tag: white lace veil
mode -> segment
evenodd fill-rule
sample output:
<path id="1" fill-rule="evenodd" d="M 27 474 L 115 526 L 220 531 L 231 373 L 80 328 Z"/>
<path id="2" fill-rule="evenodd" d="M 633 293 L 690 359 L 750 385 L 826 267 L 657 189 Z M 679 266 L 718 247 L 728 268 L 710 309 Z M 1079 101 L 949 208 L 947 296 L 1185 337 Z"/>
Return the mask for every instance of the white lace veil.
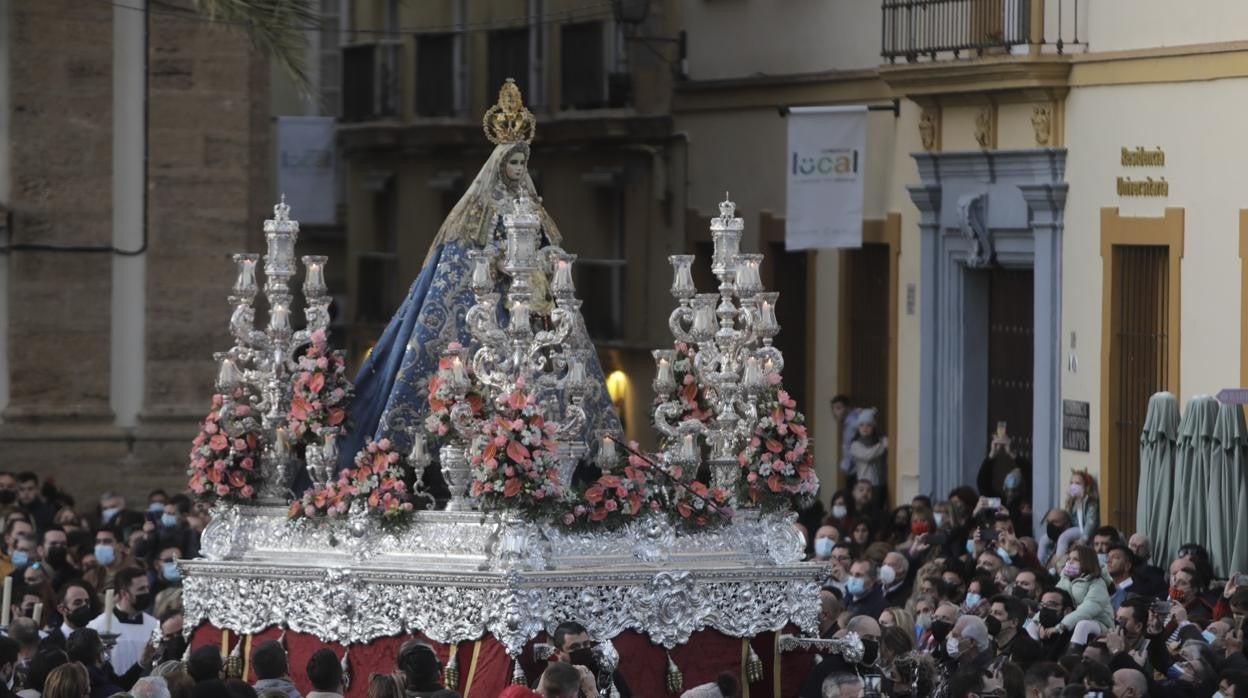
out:
<path id="1" fill-rule="evenodd" d="M 426 265 L 438 246 L 454 241 L 467 241 L 481 248 L 487 244 L 501 214 L 519 194 L 521 186 L 531 199 L 539 205 L 543 231 L 553 246 L 561 244 L 561 236 L 557 227 L 541 203 L 527 169 L 521 180 L 513 183 L 506 176 L 504 170 L 508 158 L 518 150 L 529 157 L 530 149 L 526 142 L 498 144 L 466 191 L 444 221 L 431 245 L 425 261 Z"/>

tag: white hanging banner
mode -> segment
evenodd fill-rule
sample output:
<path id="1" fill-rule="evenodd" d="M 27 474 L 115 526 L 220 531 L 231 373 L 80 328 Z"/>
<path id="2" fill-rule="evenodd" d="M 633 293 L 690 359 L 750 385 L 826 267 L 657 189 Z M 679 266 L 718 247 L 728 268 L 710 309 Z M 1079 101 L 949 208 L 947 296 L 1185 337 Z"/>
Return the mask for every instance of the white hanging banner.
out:
<path id="1" fill-rule="evenodd" d="M 867 106 L 838 107 L 792 108 L 788 114 L 788 132 L 786 232 L 786 249 L 793 250 L 861 247 L 862 231 Z"/>
<path id="2" fill-rule="evenodd" d="M 285 195 L 291 210 L 291 216 L 306 225 L 332 225 L 337 223 L 337 191 L 334 154 L 335 122 L 334 117 L 302 116 L 279 116 L 277 122 L 278 157 L 277 180 L 278 192 Z"/>

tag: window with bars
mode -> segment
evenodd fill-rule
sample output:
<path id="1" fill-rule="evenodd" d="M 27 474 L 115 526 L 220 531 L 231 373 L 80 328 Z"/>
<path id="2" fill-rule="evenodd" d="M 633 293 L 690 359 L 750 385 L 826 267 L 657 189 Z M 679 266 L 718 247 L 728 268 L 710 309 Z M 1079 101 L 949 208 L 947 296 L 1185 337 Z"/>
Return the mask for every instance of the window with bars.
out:
<path id="1" fill-rule="evenodd" d="M 415 114 L 424 117 L 451 116 L 456 113 L 454 87 L 456 78 L 454 61 L 455 49 L 455 35 L 449 33 L 420 35 L 416 37 L 415 96 Z"/>
<path id="2" fill-rule="evenodd" d="M 490 32 L 488 42 L 489 62 L 487 94 L 494 96 L 508 77 L 513 78 L 524 95 L 529 95 L 530 45 L 530 28 L 522 28 L 495 30 Z"/>
<path id="3" fill-rule="evenodd" d="M 1149 398 L 1156 392 L 1170 389 L 1170 309 L 1169 246 L 1115 245 L 1112 250 L 1113 280 L 1110 302 L 1111 321 L 1110 388 L 1110 443 L 1107 464 L 1113 470 L 1112 483 L 1115 509 L 1109 513 L 1107 523 L 1123 530 L 1134 530 L 1136 523 L 1136 503 L 1140 472 L 1139 439 Z"/>

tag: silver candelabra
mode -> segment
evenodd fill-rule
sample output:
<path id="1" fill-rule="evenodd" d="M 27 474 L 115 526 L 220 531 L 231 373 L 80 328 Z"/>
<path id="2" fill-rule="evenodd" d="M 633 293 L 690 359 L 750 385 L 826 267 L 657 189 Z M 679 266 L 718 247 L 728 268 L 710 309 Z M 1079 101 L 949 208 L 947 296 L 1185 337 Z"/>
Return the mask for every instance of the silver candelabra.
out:
<path id="1" fill-rule="evenodd" d="M 688 345 L 695 354 L 690 369 L 714 416 L 708 425 L 694 419 L 681 419 L 684 408 L 678 397 L 674 369 L 678 353 L 671 349 L 654 351 L 657 371 L 653 386 L 661 401 L 654 410 L 655 425 L 664 438 L 665 449 L 670 461 L 693 474 L 700 464 L 702 438 L 709 444 L 712 485 L 734 492 L 741 470 L 737 459 L 759 420 L 755 400 L 768 386 L 772 374 L 780 374 L 784 365 L 782 353 L 771 344 L 779 329 L 774 310 L 779 294 L 764 291 L 759 270 L 764 255 L 739 253 L 744 219 L 735 216 L 735 204 L 727 199 L 719 205 L 720 216 L 710 222 L 713 244 L 712 271 L 719 280 L 719 293 L 698 293 L 691 275 L 693 255 L 674 255 L 669 258 L 675 272 L 671 292 L 679 304 L 669 318 L 669 327 L 675 339 Z"/>
<path id="2" fill-rule="evenodd" d="M 260 466 L 261 486 L 257 494 L 262 503 L 286 503 L 290 497 L 289 468 L 292 458 L 286 424 L 290 401 L 291 359 L 300 347 L 310 343 L 314 333 L 328 331 L 330 300 L 324 280 L 324 269 L 327 258 L 323 256 L 303 256 L 301 260 L 305 271 L 303 287 L 306 329 L 292 332 L 290 315 L 293 297 L 288 284 L 296 272 L 295 251 L 300 224 L 289 217 L 290 209 L 283 198 L 274 208 L 274 218 L 264 222 L 267 251 L 263 258 L 264 285 L 263 290 L 268 306 L 268 323 L 264 330 L 256 329 L 254 302 L 259 288 L 256 272 L 259 254 L 236 254 L 237 276 L 229 301 L 234 308 L 229 327 L 236 344 L 228 351 L 217 356 L 220 365 L 215 387 L 227 398 L 223 413 L 228 417 L 233 393 L 240 387 L 250 396 L 258 422 L 262 452 Z M 309 471 L 315 481 L 325 481 L 336 459 L 336 427 L 322 430 L 320 444 L 309 445 L 307 459 Z"/>

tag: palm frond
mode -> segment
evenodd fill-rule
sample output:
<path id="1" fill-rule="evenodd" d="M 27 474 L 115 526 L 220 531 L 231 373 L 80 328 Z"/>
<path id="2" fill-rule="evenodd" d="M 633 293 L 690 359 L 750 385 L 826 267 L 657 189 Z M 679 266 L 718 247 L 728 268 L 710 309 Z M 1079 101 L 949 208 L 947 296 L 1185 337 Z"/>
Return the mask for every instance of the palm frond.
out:
<path id="1" fill-rule="evenodd" d="M 213 20 L 241 26 L 257 48 L 264 52 L 288 74 L 302 93 L 311 95 L 314 89 L 308 78 L 305 59 L 308 43 L 305 31 L 319 27 L 320 19 L 313 0 L 194 0 L 197 11 Z"/>

